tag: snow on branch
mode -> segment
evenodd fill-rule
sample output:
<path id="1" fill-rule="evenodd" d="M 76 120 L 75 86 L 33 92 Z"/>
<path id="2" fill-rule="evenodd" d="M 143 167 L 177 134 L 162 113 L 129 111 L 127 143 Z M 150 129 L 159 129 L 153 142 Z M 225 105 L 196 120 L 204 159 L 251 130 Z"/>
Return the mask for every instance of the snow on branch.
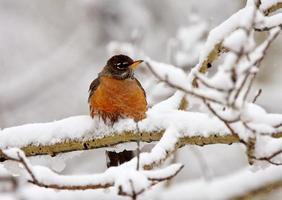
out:
<path id="1" fill-rule="evenodd" d="M 171 87 L 184 93 L 189 97 L 193 96 L 198 104 L 204 104 L 207 110 L 201 109 L 205 113 L 208 111 L 221 121 L 233 136 L 237 136 L 240 142 L 246 146 L 250 164 L 255 160 L 262 160 L 267 161 L 272 164 L 281 165 L 282 162 L 275 162 L 271 159 L 277 158 L 282 151 L 282 147 L 275 150 L 268 148 L 268 156 L 263 156 L 255 155 L 258 148 L 256 141 L 260 136 L 267 136 L 270 140 L 267 142 L 278 141 L 271 136 L 277 133 L 277 128 L 281 128 L 280 124 L 273 119 L 270 125 L 266 120 L 266 115 L 271 116 L 258 106 L 248 102 L 248 96 L 254 80 L 259 70 L 261 62 L 265 58 L 267 50 L 281 31 L 282 17 L 281 12 L 268 17 L 258 9 L 258 5 L 253 1 L 250 0 L 245 7 L 236 13 L 227 20 L 211 31 L 201 54 L 199 63 L 188 75 L 180 69 L 173 66 L 160 63 L 147 59 L 147 66 L 158 79 Z M 218 66 L 215 74 L 209 77 L 201 74 L 207 70 L 206 63 L 216 58 L 215 53 L 218 49 L 218 44 L 226 53 L 222 63 Z M 262 43 L 257 45 L 255 40 L 254 33 L 258 28 L 268 32 L 268 36 Z"/>
<path id="2" fill-rule="evenodd" d="M 149 188 L 155 185 L 160 182 L 168 180 L 172 178 L 178 174 L 183 167 L 183 165 L 179 164 L 174 164 L 162 169 L 148 171 L 144 170 L 136 171 L 135 168 L 131 168 L 130 165 L 126 164 L 117 167 L 113 167 L 108 169 L 102 174 L 85 175 L 60 175 L 50 170 L 49 168 L 41 166 L 32 166 L 23 153 L 20 149 L 14 148 L 2 151 L 8 159 L 20 163 L 26 172 L 28 176 L 27 177 L 28 182 L 36 185 L 40 187 L 57 189 L 62 190 L 82 190 L 104 188 L 112 187 L 114 186 L 120 195 L 132 197 L 134 199 L 139 195 Z"/>
<path id="3" fill-rule="evenodd" d="M 198 145 L 215 144 L 219 143 L 228 144 L 239 142 L 239 136 L 228 133 L 228 129 L 215 117 L 209 116 L 208 114 L 174 110 L 167 111 L 168 108 L 177 107 L 177 98 L 182 97 L 175 95 L 164 102 L 158 104 L 148 111 L 147 118 L 138 123 L 142 135 L 136 134 L 136 127 L 134 121 L 127 119 L 121 120 L 113 126 L 105 124 L 97 118 L 93 120 L 87 116 L 80 116 L 72 117 L 55 122 L 35 124 L 30 124 L 4 129 L 0 132 L 0 147 L 2 150 L 13 147 L 21 148 L 27 156 L 42 155 L 47 154 L 53 156 L 60 153 L 83 150 L 114 146 L 121 143 L 126 143 L 136 141 L 140 139 L 143 142 L 149 142 L 158 141 L 162 138 L 163 134 L 171 125 L 175 125 L 178 132 L 170 135 L 175 135 L 179 138 L 176 143 L 176 148 L 186 145 Z M 268 114 L 260 108 L 256 108 L 266 115 L 261 119 L 262 122 L 269 123 L 269 125 L 276 125 L 282 123 L 282 115 L 276 114 Z M 277 132 L 273 133 L 273 137 L 281 137 L 281 126 L 278 126 Z M 131 146 L 124 145 L 119 148 L 132 148 Z M 1 153 L 1 161 L 7 159 Z"/>
<path id="4" fill-rule="evenodd" d="M 47 154 L 53 156 L 59 153 L 74 151 L 100 148 L 113 146 L 122 143 L 136 141 L 140 138 L 142 142 L 148 142 L 159 141 L 166 129 L 172 124 L 176 124 L 180 133 L 180 140 L 177 146 L 182 146 L 186 144 L 192 144 L 201 145 L 217 143 L 232 143 L 238 141 L 237 137 L 230 136 L 227 129 L 215 118 L 203 113 L 186 112 L 175 110 L 166 111 L 168 105 L 178 104 L 174 96 L 164 102 L 158 104 L 148 111 L 146 119 L 138 123 L 141 134 L 141 138 L 136 132 L 135 121 L 127 119 L 121 120 L 112 126 L 105 124 L 97 118 L 92 119 L 90 116 L 80 116 L 72 117 L 54 122 L 46 123 L 30 124 L 4 129 L 0 132 L 0 149 L 5 149 L 13 147 L 21 148 L 27 156 L 42 155 Z M 122 148 L 131 148 L 126 145 Z M 2 153 L 1 159 L 5 160 Z M 201 125 L 205 123 L 205 128 Z M 282 123 L 282 115 L 281 120 Z"/>
<path id="5" fill-rule="evenodd" d="M 274 27 L 278 26 L 282 27 L 282 17 L 281 13 L 279 13 L 269 17 L 267 15 L 281 8 L 282 8 L 282 4 L 281 0 L 263 0 L 258 3 L 261 5 L 256 5 L 252 0 L 247 2 L 246 6 L 234 14 L 228 19 L 221 24 L 210 31 L 202 52 L 200 53 L 200 57 L 198 65 L 193 69 L 194 72 L 198 72 L 205 73 L 207 69 L 211 67 L 214 60 L 216 60 L 218 56 L 227 51 L 227 50 L 222 44 L 224 39 L 237 29 L 247 29 L 251 25 L 255 27 L 254 30 L 259 31 L 266 31 Z"/>
<path id="6" fill-rule="evenodd" d="M 255 197 L 260 197 L 257 199 L 269 199 L 264 196 L 273 191 L 282 187 L 282 168 L 279 166 L 271 166 L 267 168 L 255 171 L 252 167 L 247 167 L 234 173 L 227 176 L 212 180 L 207 181 L 202 179 L 194 181 L 186 182 L 173 187 L 168 191 L 163 192 L 160 198 L 165 200 L 170 199 L 177 195 L 181 195 L 184 191 L 185 194 L 189 194 L 189 199 L 232 199 L 236 200 L 251 199 L 255 199 Z M 241 187 L 234 187 L 239 185 Z M 201 192 L 198 192 L 200 188 Z"/>
<path id="7" fill-rule="evenodd" d="M 266 14 L 264 15 L 269 15 L 271 13 L 276 11 L 277 10 L 282 8 L 282 1 L 280 0 L 261 0 L 261 4 L 260 7 L 259 7 L 262 12 Z"/>

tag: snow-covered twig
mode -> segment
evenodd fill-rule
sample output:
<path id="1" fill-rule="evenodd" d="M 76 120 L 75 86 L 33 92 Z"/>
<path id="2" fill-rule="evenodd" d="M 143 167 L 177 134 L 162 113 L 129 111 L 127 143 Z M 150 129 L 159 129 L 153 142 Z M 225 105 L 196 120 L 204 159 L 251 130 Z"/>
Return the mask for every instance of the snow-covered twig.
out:
<path id="1" fill-rule="evenodd" d="M 263 13 L 264 12 L 265 15 L 269 15 L 271 13 L 276 11 L 277 10 L 282 8 L 282 1 L 280 0 L 268 1 L 270 0 L 261 0 L 261 3 L 259 9 L 260 7 L 260 11 L 261 9 Z"/>
<path id="2" fill-rule="evenodd" d="M 210 101 L 214 103 L 220 104 L 224 104 L 225 103 L 217 99 L 212 98 L 203 94 L 204 93 L 200 93 L 194 90 L 193 91 L 193 87 L 187 87 L 184 85 L 178 84 L 173 82 L 175 81 L 168 78 L 171 77 L 167 74 L 163 74 L 163 75 L 158 74 L 150 63 L 151 62 L 146 62 L 146 64 L 150 70 L 160 81 L 164 82 L 169 86 L 173 88 L 186 93 L 197 97 L 201 99 L 204 99 Z M 176 76 L 175 76 L 175 78 L 180 78 Z"/>
<path id="3" fill-rule="evenodd" d="M 270 164 L 277 165 L 282 165 L 282 162 L 276 162 L 272 160 L 274 158 L 282 153 L 282 149 L 279 150 L 273 153 L 269 156 L 263 157 L 253 157 L 253 159 L 263 161 L 269 162 Z"/>
<path id="4" fill-rule="evenodd" d="M 228 52 L 228 50 L 222 45 L 225 38 L 238 28 L 244 28 L 246 20 L 249 16 L 250 10 L 256 8 L 257 5 L 252 4 L 252 1 L 250 1 L 250 6 L 247 5 L 246 7 L 237 12 L 224 22 L 212 30 L 209 35 L 206 43 L 201 54 L 199 63 L 193 70 L 193 72 L 197 72 L 204 73 L 211 67 L 213 62 L 222 54 L 220 53 Z M 259 18 L 254 25 L 254 30 L 259 31 L 268 31 L 273 28 L 278 26 L 282 26 L 281 14 L 271 17 L 266 16 L 272 13 L 281 8 L 282 8 L 282 4 L 281 0 L 274 1 L 268 2 L 268 0 L 260 1 L 260 9 L 262 13 L 258 10 Z M 195 79 L 193 81 L 195 84 Z"/>
<path id="5" fill-rule="evenodd" d="M 160 197 L 160 199 L 167 200 L 171 199 L 177 195 L 180 196 L 181 195 L 189 194 L 189 197 L 186 199 L 231 199 L 235 200 L 256 199 L 269 199 L 266 195 L 276 190 L 281 189 L 282 185 L 282 168 L 279 166 L 271 166 L 260 170 L 254 171 L 252 167 L 247 167 L 226 176 L 221 177 L 216 179 L 208 180 L 200 179 L 191 181 L 187 181 L 172 187 L 169 191 L 164 191 Z"/>
<path id="6" fill-rule="evenodd" d="M 230 123 L 233 123 L 238 121 L 239 119 L 234 120 L 230 121 L 225 119 L 218 114 L 215 109 L 213 109 L 211 105 L 209 105 L 211 104 L 205 101 L 207 100 L 204 100 L 204 102 L 211 112 L 219 119 L 224 123 L 231 133 L 232 135 L 237 136 L 237 135 L 233 129 L 230 125 Z"/>
<path id="7" fill-rule="evenodd" d="M 21 164 L 29 176 L 27 178 L 28 182 L 36 185 L 40 187 L 57 189 L 62 190 L 82 190 L 93 189 L 106 188 L 114 186 L 116 187 L 120 195 L 129 196 L 133 198 L 141 194 L 147 189 L 160 182 L 166 181 L 176 176 L 180 172 L 184 165 L 178 164 L 174 164 L 162 169 L 148 171 L 144 170 L 137 171 L 133 168 L 127 165 L 123 165 L 116 167 L 110 168 L 101 174 L 83 175 L 78 176 L 74 175 L 60 175 L 56 173 L 45 167 L 39 166 L 32 166 L 27 159 L 22 151 L 13 147 L 12 149 L 4 150 L 4 154 L 9 160 L 17 162 Z M 126 178 L 123 176 L 127 174 Z"/>

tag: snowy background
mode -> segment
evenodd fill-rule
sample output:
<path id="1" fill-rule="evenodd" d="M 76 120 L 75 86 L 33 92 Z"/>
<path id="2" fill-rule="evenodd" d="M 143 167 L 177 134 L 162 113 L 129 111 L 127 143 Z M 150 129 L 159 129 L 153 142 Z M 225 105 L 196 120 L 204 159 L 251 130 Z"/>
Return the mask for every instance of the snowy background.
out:
<path id="1" fill-rule="evenodd" d="M 226 19 L 245 5 L 245 1 L 215 0 L 204 1 L 194 0 L 189 1 L 185 0 L 125 0 L 121 1 L 113 0 L 47 0 L 43 1 L 31 0 L 0 0 L 0 128 L 4 128 L 34 122 L 47 122 L 57 120 L 71 116 L 88 114 L 87 93 L 90 82 L 95 78 L 108 58 L 121 48 L 136 58 L 142 59 L 141 54 L 133 50 L 138 49 L 155 60 L 173 64 L 188 70 L 197 63 L 201 41 L 205 41 L 208 31 Z M 241 169 L 248 165 L 243 146 L 235 144 L 230 146 L 224 145 L 215 145 L 202 147 L 194 146 L 185 147 L 179 150 L 175 158 L 185 164 L 185 168 L 181 172 L 173 181 L 178 182 L 194 180 L 203 178 L 210 179 L 228 174 Z M 281 64 L 278 62 L 282 53 L 282 38 L 280 35 L 271 47 L 261 67 L 261 71 L 256 81 L 253 93 L 254 95 L 258 88 L 262 88 L 262 94 L 257 102 L 270 112 L 282 113 Z M 45 165 L 64 174 L 77 174 L 101 172 L 105 170 L 104 149 L 81 153 L 76 152 L 53 158 L 43 156 L 32 159 L 33 163 Z M 92 199 L 93 195 L 101 195 L 100 199 L 110 199 L 118 197 L 111 196 L 109 191 L 68 192 L 62 191 L 58 192 L 33 187 L 24 190 L 24 196 L 28 199 L 42 199 L 74 199 L 78 196 L 82 199 Z M 146 82 L 145 69 L 141 68 L 136 74 L 143 84 L 148 95 L 150 106 L 159 101 L 158 95 L 164 95 L 163 86 Z M 184 36 L 191 27 L 198 28 L 201 38 L 195 38 L 200 41 L 192 47 L 179 47 L 176 41 L 183 40 L 191 41 Z M 192 59 L 185 60 L 180 49 L 184 49 Z"/>

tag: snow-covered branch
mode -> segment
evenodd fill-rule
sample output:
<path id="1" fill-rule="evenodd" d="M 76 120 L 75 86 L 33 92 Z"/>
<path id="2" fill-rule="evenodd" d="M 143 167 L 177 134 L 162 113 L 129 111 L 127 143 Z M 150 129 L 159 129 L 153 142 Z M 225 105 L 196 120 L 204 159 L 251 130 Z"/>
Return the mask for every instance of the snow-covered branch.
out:
<path id="1" fill-rule="evenodd" d="M 136 171 L 131 165 L 127 164 L 122 165 L 118 167 L 114 167 L 110 168 L 101 174 L 85 175 L 81 175 L 77 176 L 73 175 L 68 176 L 66 175 L 60 175 L 50 170 L 49 168 L 41 166 L 32 166 L 25 156 L 23 152 L 16 148 L 12 148 L 7 150 L 3 151 L 7 159 L 20 163 L 27 173 L 28 177 L 27 178 L 28 182 L 36 185 L 40 187 L 57 189 L 62 190 L 78 190 L 97 189 L 102 188 L 115 187 L 120 195 L 132 197 L 134 199 L 139 195 L 149 188 L 155 185 L 160 182 L 166 181 L 172 178 L 178 174 L 183 167 L 183 165 L 179 164 L 174 164 L 162 169 L 148 171 L 144 170 Z"/>
<path id="2" fill-rule="evenodd" d="M 223 44 L 224 39 L 237 29 L 247 28 L 249 22 L 254 26 L 254 30 L 259 31 L 267 31 L 273 28 L 278 26 L 282 27 L 282 17 L 281 13 L 275 14 L 272 16 L 266 16 L 282 8 L 282 4 L 281 0 L 276 0 L 272 1 L 266 0 L 261 0 L 259 5 L 255 5 L 254 1 L 249 1 L 246 6 L 234 14 L 228 19 L 214 29 L 210 31 L 207 41 L 200 55 L 199 63 L 192 71 L 197 72 L 206 73 L 207 69 L 211 67 L 213 62 L 223 53 L 227 51 Z M 252 15 L 256 15 L 254 19 Z M 259 9 L 256 7 L 259 6 Z"/>
<path id="3" fill-rule="evenodd" d="M 266 15 L 270 15 L 269 14 L 276 11 L 277 10 L 282 8 L 282 1 L 280 0 L 261 0 L 261 5 L 259 7 L 262 12 Z"/>
<path id="4" fill-rule="evenodd" d="M 21 148 L 27 156 L 42 155 L 47 154 L 53 156 L 57 154 L 66 152 L 100 148 L 113 146 L 122 143 L 137 141 L 140 136 L 135 133 L 136 129 L 134 121 L 127 119 L 123 119 L 113 126 L 105 124 L 97 118 L 93 120 L 88 116 L 76 116 L 54 122 L 46 123 L 30 124 L 3 129 L 0 134 L 0 147 L 2 150 L 7 148 L 16 147 Z M 180 96 L 174 95 L 165 102 L 158 104 L 148 111 L 147 118 L 139 123 L 141 133 L 141 141 L 146 142 L 159 141 L 163 134 L 170 124 L 178 123 L 180 134 L 180 139 L 178 146 L 193 144 L 200 145 L 222 143 L 230 144 L 238 141 L 238 137 L 230 135 L 228 131 L 220 121 L 214 117 L 209 116 L 208 114 L 174 110 L 167 111 L 168 105 L 177 107 Z M 282 116 L 277 114 L 266 114 L 263 120 L 270 125 L 274 126 L 282 122 Z M 281 126 L 279 126 L 273 136 L 280 136 Z M 3 153 L 0 159 L 4 160 Z M 127 148 L 126 145 L 122 148 Z"/>
<path id="5" fill-rule="evenodd" d="M 206 105 L 207 110 L 220 120 L 224 124 L 231 134 L 238 137 L 240 142 L 246 145 L 250 164 L 255 160 L 263 160 L 273 164 L 279 165 L 281 163 L 273 162 L 272 159 L 281 153 L 280 149 L 273 152 L 267 157 L 256 157 L 255 151 L 257 136 L 266 135 L 269 137 L 278 130 L 276 130 L 277 124 L 266 124 L 261 120 L 266 111 L 260 112 L 260 108 L 254 104 L 248 103 L 248 96 L 254 80 L 262 62 L 266 55 L 267 50 L 281 31 L 282 17 L 280 13 L 269 16 L 259 10 L 258 6 L 255 2 L 250 0 L 245 7 L 233 15 L 227 20 L 211 31 L 201 55 L 199 63 L 188 75 L 182 70 L 173 66 L 163 64 L 148 59 L 147 64 L 152 73 L 161 81 L 165 83 L 169 86 L 187 95 L 196 99 L 197 103 Z M 210 66 L 212 62 L 218 56 L 220 48 L 225 50 L 226 54 L 221 65 L 220 63 L 215 74 L 209 77 L 202 74 L 206 71 L 208 62 Z M 255 40 L 254 33 L 257 29 L 263 30 L 268 32 L 268 36 L 261 44 L 257 45 Z M 260 4 L 266 2 L 257 2 Z M 207 112 L 205 109 L 201 111 Z"/>
<path id="6" fill-rule="evenodd" d="M 13 147 L 21 148 L 27 156 L 42 155 L 47 154 L 52 156 L 66 152 L 92 149 L 115 146 L 121 143 L 125 143 L 137 141 L 140 138 L 142 142 L 148 142 L 159 141 L 163 134 L 169 125 L 177 121 L 181 118 L 183 124 L 186 128 L 181 130 L 181 138 L 178 144 L 180 146 L 191 144 L 201 145 L 217 143 L 232 143 L 237 141 L 237 138 L 230 136 L 225 128 L 217 119 L 201 113 L 192 113 L 172 110 L 164 116 L 164 111 L 157 114 L 162 105 L 160 104 L 148 113 L 148 118 L 139 123 L 141 133 L 141 137 L 136 132 L 135 124 L 132 120 L 124 119 L 117 123 L 113 126 L 109 126 L 98 119 L 94 118 L 94 122 L 89 116 L 80 116 L 72 117 L 54 122 L 34 124 L 30 124 L 3 129 L 0 134 L 0 146 L 1 150 Z M 133 148 L 126 145 L 122 148 Z M 207 127 L 201 127 L 204 122 Z M 5 159 L 2 153 L 1 160 Z M 173 115 L 174 121 L 170 120 Z M 282 123 L 282 115 L 281 120 Z"/>
<path id="7" fill-rule="evenodd" d="M 173 187 L 168 191 L 163 193 L 160 198 L 166 200 L 172 199 L 174 196 L 183 194 L 189 194 L 189 199 L 232 199 L 236 200 L 251 199 L 268 199 L 266 195 L 273 191 L 282 187 L 282 171 L 281 167 L 277 166 L 271 166 L 265 169 L 256 170 L 251 167 L 247 167 L 243 169 L 229 175 L 225 177 L 221 177 L 217 179 L 207 181 L 202 179 L 194 181 L 188 181 L 181 184 Z M 241 187 L 235 187 L 239 185 Z M 201 192 L 198 190 L 201 189 Z"/>

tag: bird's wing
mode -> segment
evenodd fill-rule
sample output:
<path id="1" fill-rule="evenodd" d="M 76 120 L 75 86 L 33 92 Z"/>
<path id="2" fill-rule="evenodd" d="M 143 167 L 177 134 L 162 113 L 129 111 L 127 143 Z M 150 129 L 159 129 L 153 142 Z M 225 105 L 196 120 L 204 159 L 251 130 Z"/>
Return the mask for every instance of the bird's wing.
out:
<path id="1" fill-rule="evenodd" d="M 138 79 L 134 78 L 139 87 L 142 89 L 146 102 L 147 105 L 146 94 L 146 93 L 140 82 L 139 83 Z"/>
<path id="2" fill-rule="evenodd" d="M 100 78 L 99 77 L 95 79 L 95 81 L 94 79 L 90 85 L 88 92 L 89 92 L 88 102 L 90 102 L 90 99 L 92 95 L 93 95 L 95 91 L 98 87 L 100 83 Z"/>

